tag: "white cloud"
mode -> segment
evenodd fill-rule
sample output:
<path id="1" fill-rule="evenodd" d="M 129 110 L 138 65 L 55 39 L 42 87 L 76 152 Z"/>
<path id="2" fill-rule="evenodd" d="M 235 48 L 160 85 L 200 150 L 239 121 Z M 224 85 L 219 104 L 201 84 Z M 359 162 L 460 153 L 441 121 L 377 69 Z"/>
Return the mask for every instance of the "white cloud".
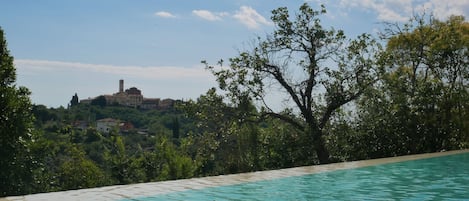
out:
<path id="1" fill-rule="evenodd" d="M 449 0 L 445 1 L 437 0 L 431 0 L 424 3 L 417 5 L 416 6 L 416 10 L 419 12 L 433 12 L 434 15 L 439 19 L 443 20 L 448 18 L 449 16 L 454 15 L 462 15 L 467 16 L 469 13 L 469 0 Z"/>
<path id="2" fill-rule="evenodd" d="M 415 1 L 411 0 L 340 0 L 340 6 L 347 8 L 354 7 L 372 11 L 377 13 L 377 19 L 385 21 L 407 21 L 412 15 L 424 12 L 428 13 L 432 13 L 439 19 L 443 20 L 452 15 L 469 15 L 469 0 L 419 0 Z"/>
<path id="3" fill-rule="evenodd" d="M 225 12 L 220 13 L 216 13 L 206 10 L 193 10 L 192 13 L 197 16 L 206 20 L 213 21 L 215 21 L 222 20 L 222 16 L 223 17 L 227 15 L 229 15 Z"/>
<path id="4" fill-rule="evenodd" d="M 211 74 L 205 70 L 202 66 L 191 68 L 164 66 L 120 66 L 96 64 L 90 64 L 71 62 L 40 60 L 31 60 L 17 59 L 15 62 L 16 67 L 26 72 L 31 71 L 49 72 L 54 71 L 80 71 L 92 73 L 110 74 L 124 76 L 128 76 L 140 78 L 161 79 L 169 80 L 174 79 L 184 79 L 188 78 L 193 79 L 206 79 L 207 77 L 211 77 Z"/>
<path id="5" fill-rule="evenodd" d="M 173 18 L 177 17 L 169 12 L 163 11 L 158 11 L 160 12 L 156 12 L 155 15 L 159 17 L 168 18 Z"/>
<path id="6" fill-rule="evenodd" d="M 249 28 L 252 29 L 258 29 L 262 24 L 265 25 L 272 25 L 273 23 L 265 18 L 261 15 L 254 9 L 250 7 L 246 6 L 241 6 L 239 10 L 233 15 L 234 18 L 238 20 Z"/>
<path id="7" fill-rule="evenodd" d="M 383 0 L 379 1 L 371 0 L 341 0 L 340 5 L 344 7 L 356 7 L 361 8 L 367 10 L 371 10 L 376 12 L 378 16 L 377 17 L 378 20 L 389 21 L 407 21 L 412 13 L 412 0 Z"/>
<path id="8" fill-rule="evenodd" d="M 261 15 L 254 9 L 252 7 L 246 6 L 241 6 L 240 9 L 235 12 L 236 13 L 231 15 L 231 14 L 227 12 L 214 12 L 207 10 L 193 10 L 192 13 L 197 16 L 203 19 L 210 21 L 218 21 L 223 20 L 224 17 L 230 16 L 234 18 L 240 22 L 244 25 L 251 29 L 257 29 L 262 25 L 273 25 L 273 23 L 269 20 L 268 20 Z"/>

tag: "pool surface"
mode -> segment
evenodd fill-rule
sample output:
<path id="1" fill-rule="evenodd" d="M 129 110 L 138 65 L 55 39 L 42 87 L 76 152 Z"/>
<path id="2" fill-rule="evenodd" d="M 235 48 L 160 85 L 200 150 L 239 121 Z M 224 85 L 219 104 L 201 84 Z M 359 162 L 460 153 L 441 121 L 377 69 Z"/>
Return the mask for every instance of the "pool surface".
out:
<path id="1" fill-rule="evenodd" d="M 207 188 L 199 190 L 191 190 L 149 197 L 133 199 L 145 201 L 162 200 L 371 200 L 443 200 L 469 200 L 469 153 L 448 156 L 402 162 L 367 167 L 314 174 L 240 184 L 227 186 Z"/>
<path id="2" fill-rule="evenodd" d="M 113 186 L 20 196 L 0 198 L 0 201 L 11 200 L 105 200 L 121 201 L 138 200 L 144 201 L 159 200 L 469 200 L 469 157 L 469 150 L 445 152 L 405 156 L 334 164 L 301 167 L 277 170 L 180 180 L 137 184 Z"/>

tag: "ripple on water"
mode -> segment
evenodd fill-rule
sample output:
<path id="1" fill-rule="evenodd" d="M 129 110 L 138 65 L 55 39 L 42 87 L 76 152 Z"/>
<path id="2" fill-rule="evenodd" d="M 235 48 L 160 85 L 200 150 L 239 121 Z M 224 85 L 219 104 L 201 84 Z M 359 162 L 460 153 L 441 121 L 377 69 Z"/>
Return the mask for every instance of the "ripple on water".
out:
<path id="1" fill-rule="evenodd" d="M 416 200 L 461 200 L 469 198 L 469 167 L 469 153 L 446 156 L 367 167 L 291 177 L 225 186 L 207 188 L 199 190 L 191 190 L 165 194 L 157 196 L 134 199 L 147 201 L 154 200 L 372 200 L 376 199 L 383 200 L 393 199 Z"/>

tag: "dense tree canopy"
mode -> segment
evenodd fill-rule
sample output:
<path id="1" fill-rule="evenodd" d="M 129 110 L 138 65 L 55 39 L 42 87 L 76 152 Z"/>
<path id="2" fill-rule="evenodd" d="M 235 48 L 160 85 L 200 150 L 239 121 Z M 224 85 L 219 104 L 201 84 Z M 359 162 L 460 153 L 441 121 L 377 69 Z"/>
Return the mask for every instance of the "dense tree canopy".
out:
<path id="1" fill-rule="evenodd" d="M 440 21 L 431 17 L 419 16 L 411 20 L 408 24 L 401 26 L 392 24 L 387 27 L 386 33 L 387 47 L 381 59 L 382 69 L 379 82 L 360 101 L 360 115 L 359 130 L 367 140 L 362 150 L 366 149 L 370 157 L 377 157 L 457 149 L 467 146 L 469 101 L 468 81 L 469 75 L 468 59 L 469 35 L 469 24 L 460 16 L 454 16 L 445 21 Z"/>

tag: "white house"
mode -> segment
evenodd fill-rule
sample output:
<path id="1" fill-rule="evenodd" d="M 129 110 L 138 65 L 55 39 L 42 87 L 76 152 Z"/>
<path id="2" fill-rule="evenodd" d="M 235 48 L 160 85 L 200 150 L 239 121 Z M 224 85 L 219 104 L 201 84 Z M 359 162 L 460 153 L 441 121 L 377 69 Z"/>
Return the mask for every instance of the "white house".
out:
<path id="1" fill-rule="evenodd" d="M 103 119 L 97 120 L 97 130 L 100 132 L 104 133 L 108 133 L 115 129 L 119 129 L 119 127 L 120 121 L 115 119 L 110 118 L 107 118 Z"/>

